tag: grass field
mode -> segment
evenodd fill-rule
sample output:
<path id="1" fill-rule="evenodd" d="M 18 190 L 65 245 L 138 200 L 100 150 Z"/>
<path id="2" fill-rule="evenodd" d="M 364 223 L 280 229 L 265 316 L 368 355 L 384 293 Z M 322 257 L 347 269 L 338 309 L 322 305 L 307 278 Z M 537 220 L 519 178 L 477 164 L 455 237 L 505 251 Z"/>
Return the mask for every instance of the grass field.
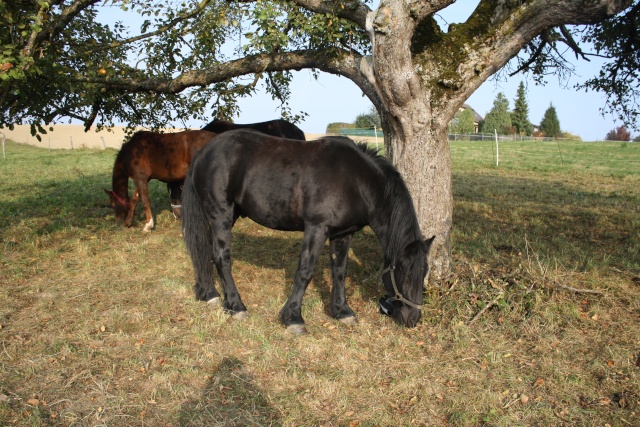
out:
<path id="1" fill-rule="evenodd" d="M 379 315 L 381 247 L 370 229 L 356 234 L 350 254 L 347 295 L 360 323 L 348 326 L 330 319 L 324 311 L 331 290 L 327 256 L 321 260 L 302 307 L 310 334 L 293 339 L 277 321 L 277 315 L 288 294 L 300 247 L 300 234 L 276 232 L 241 219 L 234 230 L 234 275 L 252 316 L 241 323 L 193 299 L 191 266 L 163 184 L 151 182 L 156 230 L 144 234 L 140 206 L 134 228 L 117 227 L 102 188 L 109 188 L 115 150 L 53 150 L 8 143 L 0 167 L 0 425 L 217 426 L 638 426 L 640 421 L 640 143 L 500 143 L 500 166 L 495 166 L 495 148 L 491 143 L 453 142 L 454 194 L 453 271 L 450 277 L 426 288 L 423 322 L 410 331 Z"/>

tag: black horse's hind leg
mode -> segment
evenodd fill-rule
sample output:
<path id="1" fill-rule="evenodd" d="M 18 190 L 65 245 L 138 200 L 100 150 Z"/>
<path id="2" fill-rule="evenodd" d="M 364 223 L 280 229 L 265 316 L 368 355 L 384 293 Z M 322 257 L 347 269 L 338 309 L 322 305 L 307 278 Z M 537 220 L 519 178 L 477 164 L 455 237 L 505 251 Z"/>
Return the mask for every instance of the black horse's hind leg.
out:
<path id="1" fill-rule="evenodd" d="M 194 288 L 195 290 L 196 300 L 204 301 L 213 305 L 219 304 L 220 295 L 215 288 L 211 277 L 198 277 Z"/>
<path id="2" fill-rule="evenodd" d="M 223 308 L 229 311 L 237 318 L 241 318 L 246 315 L 247 309 L 243 303 L 231 273 L 231 229 L 233 225 L 233 219 L 222 219 L 211 221 L 212 225 L 213 251 L 213 261 L 217 269 L 224 292 L 224 297 Z"/>
<path id="3" fill-rule="evenodd" d="M 326 238 L 326 227 L 317 227 L 308 226 L 305 230 L 298 269 L 295 276 L 293 291 L 282 309 L 280 313 L 280 319 L 290 332 L 297 334 L 305 333 L 304 322 L 301 313 L 302 300 L 307 287 L 312 278 L 316 262 L 322 251 Z"/>
<path id="4" fill-rule="evenodd" d="M 351 234 L 330 240 L 330 261 L 332 273 L 332 288 L 330 306 L 330 313 L 332 317 L 347 322 L 355 320 L 355 314 L 348 305 L 346 300 L 345 283 L 345 279 L 347 267 L 348 252 L 352 237 Z"/>

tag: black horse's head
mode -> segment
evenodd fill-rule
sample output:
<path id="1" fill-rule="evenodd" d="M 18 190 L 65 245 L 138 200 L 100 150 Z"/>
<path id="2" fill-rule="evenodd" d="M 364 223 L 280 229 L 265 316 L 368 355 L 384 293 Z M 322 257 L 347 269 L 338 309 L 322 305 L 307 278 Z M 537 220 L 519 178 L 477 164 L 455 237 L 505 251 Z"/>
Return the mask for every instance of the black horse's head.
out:
<path id="1" fill-rule="evenodd" d="M 125 195 L 124 198 L 119 196 L 111 190 L 104 189 L 105 193 L 109 196 L 110 202 L 110 206 L 114 209 L 115 217 L 118 222 L 124 222 L 128 213 L 129 207 L 129 199 L 128 195 Z"/>
<path id="2" fill-rule="evenodd" d="M 428 254 L 434 237 L 426 240 L 418 240 L 406 246 L 401 256 L 393 263 L 388 263 L 383 272 L 382 279 L 387 295 L 380 300 L 381 311 L 390 316 L 406 327 L 415 327 L 421 317 L 423 286 L 428 269 Z"/>

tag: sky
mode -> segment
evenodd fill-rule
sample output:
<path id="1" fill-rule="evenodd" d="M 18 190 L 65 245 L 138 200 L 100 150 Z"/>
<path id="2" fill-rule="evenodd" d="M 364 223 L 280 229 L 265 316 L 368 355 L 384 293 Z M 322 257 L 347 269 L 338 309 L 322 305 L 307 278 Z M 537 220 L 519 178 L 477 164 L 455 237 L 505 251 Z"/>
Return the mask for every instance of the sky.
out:
<path id="1" fill-rule="evenodd" d="M 510 108 L 513 108 L 518 86 L 521 81 L 525 83 L 529 112 L 529 118 L 532 123 L 539 124 L 546 110 L 551 104 L 555 107 L 562 130 L 579 136 L 585 141 L 603 140 L 608 132 L 621 124 L 611 115 L 602 115 L 600 109 L 604 107 L 606 98 L 600 93 L 574 89 L 574 85 L 596 75 L 600 68 L 598 61 L 574 61 L 576 74 L 562 83 L 554 76 L 549 76 L 544 86 L 536 85 L 531 77 L 520 75 L 498 81 L 490 78 L 465 102 L 483 117 L 489 112 L 498 93 L 502 92 L 510 102 Z M 290 108 L 292 113 L 305 112 L 309 116 L 297 125 L 306 133 L 315 134 L 325 134 L 327 125 L 334 122 L 353 122 L 358 114 L 370 112 L 372 105 L 357 86 L 347 78 L 321 72 L 319 79 L 315 79 L 310 70 L 293 71 L 294 77 L 291 88 Z M 279 104 L 263 91 L 251 97 L 242 99 L 239 103 L 241 113 L 233 120 L 238 123 L 252 123 L 270 120 L 280 117 Z M 446 27 L 448 23 L 463 22 L 474 9 L 478 0 L 460 0 L 439 13 L 436 18 Z M 190 126 L 199 127 L 200 123 L 189 123 Z M 571 53 L 568 58 L 575 58 Z M 116 12 L 111 8 L 110 14 Z"/>

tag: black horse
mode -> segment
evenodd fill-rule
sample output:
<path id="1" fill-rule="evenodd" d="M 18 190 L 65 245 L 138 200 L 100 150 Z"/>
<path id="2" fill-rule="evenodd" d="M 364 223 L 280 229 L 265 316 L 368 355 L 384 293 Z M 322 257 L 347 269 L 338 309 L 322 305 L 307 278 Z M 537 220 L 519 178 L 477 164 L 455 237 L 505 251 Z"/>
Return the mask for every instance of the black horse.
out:
<path id="1" fill-rule="evenodd" d="M 283 119 L 278 119 L 269 121 L 250 124 L 239 124 L 224 120 L 214 119 L 214 120 L 201 129 L 204 130 L 216 133 L 222 133 L 230 130 L 241 129 L 253 129 L 269 135 L 285 138 L 300 140 L 305 140 L 304 132 L 295 125 Z"/>
<path id="2" fill-rule="evenodd" d="M 385 301 L 386 312 L 405 326 L 414 327 L 421 317 L 423 283 L 428 270 L 427 257 L 433 238 L 426 240 L 422 238 L 411 197 L 400 175 L 386 159 L 344 137 L 329 137 L 307 142 L 273 137 L 250 130 L 236 130 L 222 134 L 195 156 L 185 179 L 183 198 L 183 233 L 194 268 L 196 298 L 205 301 L 218 301 L 219 295 L 213 284 L 213 264 L 220 276 L 224 294 L 223 307 L 238 318 L 247 313 L 231 274 L 230 231 L 239 216 L 245 216 L 264 226 L 274 229 L 292 231 L 304 231 L 301 254 L 292 292 L 280 313 L 281 322 L 293 333 L 306 333 L 301 312 L 303 295 L 312 277 L 315 264 L 328 237 L 330 241 L 330 259 L 333 283 L 329 311 L 334 318 L 353 322 L 355 314 L 347 304 L 345 290 L 345 279 L 349 246 L 354 233 L 369 224 L 382 243 L 384 255 L 383 283 L 388 296 Z"/>
<path id="3" fill-rule="evenodd" d="M 269 121 L 250 124 L 237 124 L 230 121 L 215 119 L 201 129 L 203 130 L 216 133 L 217 134 L 236 129 L 253 129 L 269 135 L 299 140 L 305 140 L 305 136 L 303 131 L 295 125 L 283 119 L 278 119 Z M 179 220 L 181 217 L 181 203 L 183 183 L 181 181 L 167 184 L 167 189 L 171 199 L 171 205 L 174 217 Z"/>

